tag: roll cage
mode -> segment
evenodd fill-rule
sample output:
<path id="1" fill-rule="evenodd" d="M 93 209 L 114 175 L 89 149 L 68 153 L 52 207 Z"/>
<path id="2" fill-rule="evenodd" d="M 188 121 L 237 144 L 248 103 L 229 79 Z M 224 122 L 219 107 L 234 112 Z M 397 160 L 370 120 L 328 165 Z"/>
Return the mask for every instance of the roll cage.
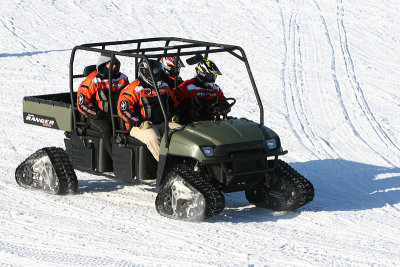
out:
<path id="1" fill-rule="evenodd" d="M 74 79 L 86 77 L 82 74 L 74 74 L 74 62 L 76 51 L 81 50 L 102 53 L 107 53 L 111 54 L 111 66 L 117 56 L 130 57 L 135 58 L 135 80 L 139 72 L 137 66 L 140 59 L 144 60 L 147 64 L 152 78 L 163 115 L 164 121 L 168 120 L 167 112 L 161 100 L 159 90 L 154 78 L 148 59 L 159 59 L 168 56 L 196 56 L 200 55 L 207 59 L 209 54 L 216 53 L 227 52 L 244 62 L 255 94 L 260 111 L 260 124 L 263 125 L 264 119 L 264 112 L 262 103 L 251 71 L 247 58 L 243 49 L 239 46 L 207 42 L 173 37 L 158 37 L 156 38 L 149 38 L 120 41 L 93 43 L 84 44 L 74 47 L 71 54 L 69 72 L 70 95 L 73 108 L 73 130 L 85 123 L 77 121 L 78 108 L 75 103 L 73 83 Z M 112 90 L 108 90 L 109 94 L 109 100 L 113 138 L 119 133 L 124 133 L 125 131 L 116 129 L 116 125 L 115 118 L 119 118 L 118 114 L 114 114 L 112 95 Z M 164 46 L 145 47 L 147 48 L 140 47 L 146 42 L 151 44 L 156 42 L 165 42 Z M 166 145 L 168 148 L 170 137 L 168 130 L 168 123 L 165 123 Z M 117 51 L 112 48 L 117 46 L 126 45 L 130 48 Z M 109 76 L 109 84 L 112 85 L 112 74 L 110 67 Z M 241 52 L 238 55 L 237 51 Z"/>

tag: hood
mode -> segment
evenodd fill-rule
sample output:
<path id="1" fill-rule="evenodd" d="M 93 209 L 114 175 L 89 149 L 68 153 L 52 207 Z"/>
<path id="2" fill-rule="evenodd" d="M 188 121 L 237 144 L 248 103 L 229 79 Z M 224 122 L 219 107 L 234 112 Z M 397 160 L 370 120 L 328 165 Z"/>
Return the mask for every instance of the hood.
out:
<path id="1" fill-rule="evenodd" d="M 104 75 L 105 73 L 106 75 L 109 74 L 104 71 L 105 67 L 105 64 L 110 61 L 111 61 L 112 55 L 108 53 L 101 53 L 101 55 L 99 56 L 96 68 L 99 73 Z M 115 57 L 114 61 L 115 61 L 116 66 L 116 70 L 115 73 L 119 73 L 120 65 L 120 61 Z M 108 72 L 108 69 L 107 70 Z"/>
<path id="2" fill-rule="evenodd" d="M 218 121 L 213 122 L 205 121 L 195 123 L 185 128 L 185 131 L 206 140 L 211 143 L 217 146 L 224 144 L 229 144 L 255 141 L 259 141 L 264 139 L 264 135 L 262 130 L 260 126 L 256 123 L 245 119 L 234 119 L 230 120 Z"/>
<path id="3" fill-rule="evenodd" d="M 244 119 L 232 119 L 221 121 L 203 121 L 185 125 L 183 127 L 172 130 L 172 136 L 170 141 L 172 145 L 167 148 L 165 146 L 165 135 L 163 135 L 160 153 L 164 155 L 168 153 L 183 156 L 191 157 L 200 160 L 206 160 L 207 158 L 201 150 L 201 146 L 211 146 L 216 147 L 226 145 L 234 144 L 246 146 L 250 143 L 258 142 L 272 138 L 277 136 L 275 132 L 268 128 L 252 121 L 242 118 Z"/>

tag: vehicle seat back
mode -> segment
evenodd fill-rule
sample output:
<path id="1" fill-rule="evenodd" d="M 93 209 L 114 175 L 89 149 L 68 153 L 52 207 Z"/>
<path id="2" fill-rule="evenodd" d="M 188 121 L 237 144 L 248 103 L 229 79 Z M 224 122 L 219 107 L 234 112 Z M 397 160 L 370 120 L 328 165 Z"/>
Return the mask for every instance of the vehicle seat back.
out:
<path id="1" fill-rule="evenodd" d="M 91 73 L 96 70 L 96 65 L 91 65 L 87 66 L 84 68 L 83 75 L 86 77 Z"/>

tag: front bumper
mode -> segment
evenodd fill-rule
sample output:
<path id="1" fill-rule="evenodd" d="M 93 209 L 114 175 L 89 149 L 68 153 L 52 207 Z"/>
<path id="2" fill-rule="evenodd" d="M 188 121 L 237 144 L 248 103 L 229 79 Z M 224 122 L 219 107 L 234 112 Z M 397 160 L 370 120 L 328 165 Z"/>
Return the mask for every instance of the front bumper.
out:
<path id="1" fill-rule="evenodd" d="M 240 144 L 220 146 L 215 148 L 215 156 L 199 163 L 206 169 L 206 173 L 210 180 L 218 180 L 223 189 L 224 192 L 229 192 L 242 191 L 253 185 L 262 183 L 265 179 L 265 175 L 275 169 L 278 157 L 281 155 L 287 154 L 287 151 L 283 151 L 280 147 L 273 150 L 269 150 L 262 144 L 258 142 L 254 143 L 247 143 L 246 145 Z"/>

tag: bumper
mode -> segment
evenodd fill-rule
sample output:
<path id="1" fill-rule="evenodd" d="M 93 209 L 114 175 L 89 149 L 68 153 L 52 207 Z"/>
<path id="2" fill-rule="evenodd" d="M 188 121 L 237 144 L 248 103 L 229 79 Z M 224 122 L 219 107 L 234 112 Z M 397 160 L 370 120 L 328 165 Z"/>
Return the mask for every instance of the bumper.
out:
<path id="1" fill-rule="evenodd" d="M 232 154 L 228 157 L 220 158 L 215 158 L 203 161 L 201 163 L 206 169 L 208 175 L 218 180 L 222 184 L 224 192 L 231 192 L 242 191 L 251 186 L 262 183 L 265 179 L 267 174 L 275 169 L 278 157 L 279 156 L 287 154 L 287 151 L 283 151 L 281 148 L 277 150 L 258 154 L 240 153 L 236 155 Z"/>

